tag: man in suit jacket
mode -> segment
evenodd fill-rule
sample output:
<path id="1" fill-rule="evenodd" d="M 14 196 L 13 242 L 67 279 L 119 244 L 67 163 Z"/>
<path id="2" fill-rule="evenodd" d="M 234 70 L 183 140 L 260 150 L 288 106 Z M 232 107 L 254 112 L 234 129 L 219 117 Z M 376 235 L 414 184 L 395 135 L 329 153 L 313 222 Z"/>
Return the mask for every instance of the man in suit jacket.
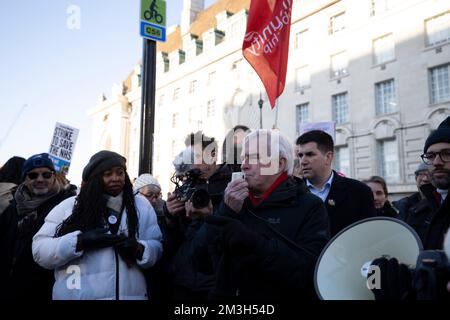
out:
<path id="1" fill-rule="evenodd" d="M 346 227 L 353 223 L 363 219 L 376 216 L 373 194 L 370 188 L 363 183 L 359 181 L 341 176 L 332 169 L 333 152 L 334 144 L 331 136 L 323 131 L 319 130 L 314 130 L 305 133 L 297 138 L 296 144 L 303 177 L 310 191 L 324 201 L 330 220 L 330 228 L 331 236 L 333 236 Z"/>

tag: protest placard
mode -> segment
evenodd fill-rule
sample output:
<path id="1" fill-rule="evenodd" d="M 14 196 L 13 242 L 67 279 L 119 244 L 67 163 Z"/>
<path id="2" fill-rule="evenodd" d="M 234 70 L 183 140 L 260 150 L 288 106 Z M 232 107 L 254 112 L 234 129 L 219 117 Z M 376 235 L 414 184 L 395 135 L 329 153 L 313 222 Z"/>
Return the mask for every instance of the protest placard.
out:
<path id="1" fill-rule="evenodd" d="M 79 130 L 70 126 L 56 122 L 55 128 L 50 147 L 49 154 L 53 161 L 56 171 L 60 173 L 67 174 L 69 169 L 75 146 L 79 131 Z"/>

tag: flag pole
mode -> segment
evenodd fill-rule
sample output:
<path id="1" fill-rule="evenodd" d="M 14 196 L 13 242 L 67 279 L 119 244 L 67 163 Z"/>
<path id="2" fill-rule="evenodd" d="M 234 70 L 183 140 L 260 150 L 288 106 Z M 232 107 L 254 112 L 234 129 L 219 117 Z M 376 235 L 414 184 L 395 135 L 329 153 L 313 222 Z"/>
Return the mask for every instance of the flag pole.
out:
<path id="1" fill-rule="evenodd" d="M 275 108 L 276 108 L 275 113 L 275 121 L 272 129 L 276 129 L 277 128 L 278 116 L 279 100 L 279 98 L 277 98 Z"/>
<path id="2" fill-rule="evenodd" d="M 279 56 L 278 67 L 277 79 L 276 96 L 277 94 L 275 109 L 276 107 L 275 114 L 275 122 L 273 126 L 273 129 L 277 129 L 278 119 L 278 113 L 280 96 L 278 96 L 279 87 L 280 83 L 279 78 L 282 62 L 281 61 L 282 57 L 281 53 Z"/>

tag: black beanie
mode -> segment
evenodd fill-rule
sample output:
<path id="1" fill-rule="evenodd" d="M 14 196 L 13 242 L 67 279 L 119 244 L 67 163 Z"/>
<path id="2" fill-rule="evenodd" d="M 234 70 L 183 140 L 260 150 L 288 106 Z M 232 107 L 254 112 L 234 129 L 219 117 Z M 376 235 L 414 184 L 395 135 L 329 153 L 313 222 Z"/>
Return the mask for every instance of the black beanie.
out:
<path id="1" fill-rule="evenodd" d="M 119 154 L 111 151 L 103 150 L 91 156 L 88 164 L 86 166 L 83 171 L 82 180 L 86 182 L 93 176 L 115 167 L 123 167 L 126 171 L 126 159 Z"/>
<path id="2" fill-rule="evenodd" d="M 429 135 L 425 143 L 424 149 L 424 153 L 426 153 L 429 147 L 434 144 L 441 142 L 445 142 L 450 143 L 450 116 L 448 116 L 438 127 L 438 128 Z"/>

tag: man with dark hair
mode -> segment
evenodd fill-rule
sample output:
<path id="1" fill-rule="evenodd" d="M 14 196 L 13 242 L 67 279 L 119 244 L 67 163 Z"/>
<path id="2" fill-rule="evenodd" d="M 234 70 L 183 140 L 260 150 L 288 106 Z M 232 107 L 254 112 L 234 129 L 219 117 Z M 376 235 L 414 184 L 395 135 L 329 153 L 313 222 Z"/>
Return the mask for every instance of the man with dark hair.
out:
<path id="1" fill-rule="evenodd" d="M 297 155 L 300 161 L 302 175 L 310 191 L 317 196 L 321 198 L 325 205 L 329 216 L 330 222 L 331 236 L 333 236 L 346 227 L 353 223 L 363 219 L 376 216 L 373 196 L 370 188 L 360 181 L 340 176 L 331 167 L 332 165 L 334 144 L 331 136 L 323 131 L 319 130 L 314 130 L 305 133 L 298 137 L 296 142 L 298 153 Z"/>
<path id="2" fill-rule="evenodd" d="M 216 165 L 218 145 L 214 138 L 209 137 L 198 131 L 187 136 L 185 142 L 189 148 L 183 152 L 185 160 L 194 160 L 190 163 L 177 164 L 179 168 L 183 168 L 184 172 L 191 172 L 196 169 L 200 172 L 195 188 L 206 190 L 211 197 L 211 201 L 206 207 L 197 209 L 187 206 L 191 199 L 182 199 L 175 193 L 169 194 L 164 209 L 167 222 L 164 245 L 164 258 L 167 262 L 171 280 L 173 286 L 171 298 L 177 300 L 204 301 L 207 297 L 209 291 L 213 285 L 214 277 L 200 272 L 192 259 L 192 243 L 196 241 L 198 231 L 203 224 L 205 216 L 212 214 L 213 210 L 222 200 L 224 191 L 231 178 L 232 171 L 230 166 L 226 164 Z"/>
<path id="3" fill-rule="evenodd" d="M 450 187 L 450 115 L 440 125 L 437 129 L 430 134 L 425 143 L 424 152 L 421 156 L 425 164 L 427 164 L 431 176 L 432 184 L 436 189 L 434 192 L 431 192 L 431 185 L 425 185 L 421 188 L 431 204 L 434 199 L 435 208 L 430 225 L 426 234 L 424 244 L 424 249 L 442 249 L 444 237 L 450 226 L 450 200 L 448 196 L 448 192 Z"/>
<path id="4" fill-rule="evenodd" d="M 424 250 L 439 250 L 443 249 L 445 235 L 447 234 L 450 226 L 450 199 L 448 195 L 450 184 L 450 115 L 427 138 L 421 158 L 427 166 L 431 176 L 432 184 L 421 185 L 421 190 L 425 196 L 428 206 L 426 220 L 422 220 L 419 229 L 413 226 L 422 238 Z M 422 300 L 437 299 L 449 299 L 443 292 L 446 288 L 439 288 L 443 281 L 449 281 L 445 277 L 438 275 L 438 269 L 444 266 L 430 259 L 424 263 L 430 268 L 426 271 L 412 273 L 407 266 L 398 262 L 395 257 L 388 260 L 384 258 L 378 258 L 372 263 L 380 268 L 381 276 L 380 289 L 373 289 L 376 300 L 385 300 L 414 299 Z"/>
<path id="5" fill-rule="evenodd" d="M 93 155 L 83 171 L 83 185 L 78 196 L 69 198 L 53 209 L 45 219 L 45 223 L 33 238 L 33 257 L 38 264 L 46 268 L 55 270 L 55 284 L 53 288 L 53 299 L 71 300 L 75 299 L 100 300 L 143 300 L 148 298 L 146 282 L 141 268 L 149 268 L 162 256 L 161 233 L 157 223 L 155 212 L 147 200 L 140 196 L 134 196 L 131 182 L 126 171 L 125 158 L 114 152 L 104 150 Z M 72 280 L 73 274 L 78 266 L 80 279 L 75 284 Z"/>
<path id="6" fill-rule="evenodd" d="M 0 284 L 1 298 L 19 300 L 50 300 L 53 281 L 53 272 L 44 269 L 34 262 L 31 251 L 32 238 L 42 225 L 47 214 L 57 205 L 65 199 L 75 194 L 73 189 L 67 190 L 55 179 L 55 169 L 53 163 L 48 154 L 42 153 L 30 157 L 22 165 L 22 178 L 24 182 L 19 185 L 14 195 L 13 201 L 1 216 L 0 229 L 0 240 L 1 282 L 8 282 Z"/>
<path id="7" fill-rule="evenodd" d="M 241 161 L 240 157 L 242 149 L 242 142 L 246 135 L 250 134 L 250 129 L 243 125 L 236 125 L 226 135 L 222 145 L 222 163 L 227 163 L 225 164 L 231 165 L 233 172 L 237 172 L 241 171 L 240 164 L 241 166 Z"/>

